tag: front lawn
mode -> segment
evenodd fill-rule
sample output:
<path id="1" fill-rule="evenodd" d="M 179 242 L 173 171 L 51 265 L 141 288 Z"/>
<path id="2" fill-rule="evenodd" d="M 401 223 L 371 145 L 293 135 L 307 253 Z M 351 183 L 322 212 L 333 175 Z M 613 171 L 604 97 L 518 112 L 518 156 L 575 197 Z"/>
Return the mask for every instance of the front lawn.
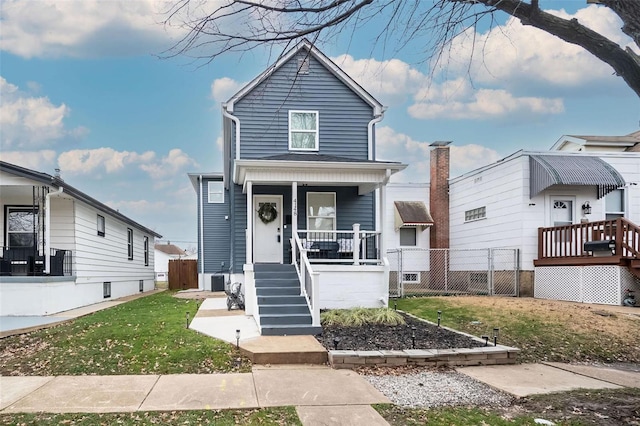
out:
<path id="1" fill-rule="evenodd" d="M 518 357 L 520 362 L 554 361 L 559 362 L 580 362 L 595 361 L 607 363 L 617 362 L 640 363 L 640 309 L 637 315 L 609 312 L 605 306 L 601 307 L 556 301 L 527 298 L 487 297 L 457 297 L 429 297 L 397 299 L 397 308 L 433 322 L 437 321 L 437 310 L 442 311 L 442 325 L 477 336 L 485 335 L 492 336 L 494 327 L 499 328 L 498 344 L 519 347 L 522 351 Z"/>
<path id="2" fill-rule="evenodd" d="M 0 340 L 0 375 L 103 375 L 243 372 L 250 371 L 250 362 L 245 358 L 240 357 L 234 346 L 227 343 L 195 332 L 186 328 L 186 314 L 193 318 L 201 301 L 175 298 L 171 292 L 162 292 L 134 300 L 54 327 L 21 335 L 8 337 Z"/>

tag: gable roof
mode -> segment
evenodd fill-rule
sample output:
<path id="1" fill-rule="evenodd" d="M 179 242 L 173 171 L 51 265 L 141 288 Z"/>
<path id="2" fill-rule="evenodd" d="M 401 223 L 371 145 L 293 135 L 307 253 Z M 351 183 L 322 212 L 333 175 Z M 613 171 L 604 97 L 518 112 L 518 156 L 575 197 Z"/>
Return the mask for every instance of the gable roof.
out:
<path id="1" fill-rule="evenodd" d="M 591 147 L 616 148 L 624 148 L 621 150 L 630 150 L 636 145 L 640 144 L 640 130 L 628 134 L 620 136 L 577 135 L 564 135 L 551 147 L 550 151 L 562 150 L 565 146 L 569 146 L 571 144 L 586 148 Z"/>
<path id="2" fill-rule="evenodd" d="M 297 45 L 281 56 L 279 60 L 250 82 L 223 104 L 223 108 L 229 112 L 233 112 L 234 104 L 240 100 L 257 86 L 272 75 L 276 71 L 302 50 L 306 50 L 310 55 L 324 66 L 337 78 L 341 81 L 373 108 L 375 117 L 381 115 L 384 110 L 384 106 L 332 61 L 312 44 L 307 39 L 303 39 Z"/>
<path id="3" fill-rule="evenodd" d="M 149 234 L 157 238 L 163 237 L 160 234 L 136 222 L 112 208 L 68 184 L 58 177 L 47 174 L 48 173 L 39 172 L 6 162 L 0 161 L 0 171 L 39 182 L 39 183 L 57 188 L 63 188 L 65 194 L 69 195 L 101 211 Z"/>
<path id="4" fill-rule="evenodd" d="M 173 244 L 168 243 L 166 244 L 156 244 L 154 245 L 154 249 L 158 250 L 168 255 L 179 255 L 183 256 L 186 255 L 186 251 Z"/>

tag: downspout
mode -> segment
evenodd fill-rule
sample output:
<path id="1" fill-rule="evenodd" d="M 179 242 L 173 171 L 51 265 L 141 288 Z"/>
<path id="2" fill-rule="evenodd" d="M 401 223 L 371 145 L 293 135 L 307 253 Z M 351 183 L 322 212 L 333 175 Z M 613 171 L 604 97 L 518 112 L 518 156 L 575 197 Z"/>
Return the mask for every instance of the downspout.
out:
<path id="1" fill-rule="evenodd" d="M 374 138 L 373 135 L 374 125 L 382 120 L 384 116 L 384 112 L 386 111 L 386 107 L 382 107 L 379 112 L 375 114 L 373 119 L 369 121 L 368 126 L 368 160 L 375 160 L 373 153 Z"/>
<path id="2" fill-rule="evenodd" d="M 200 218 L 199 222 L 200 252 L 199 258 L 200 262 L 200 273 L 199 286 L 200 290 L 204 290 L 205 283 L 204 282 L 204 250 L 203 217 L 203 186 L 202 175 L 198 175 L 199 185 L 199 214 Z"/>
<path id="3" fill-rule="evenodd" d="M 45 239 L 44 250 L 45 264 L 44 273 L 49 275 L 50 271 L 50 252 L 51 248 L 50 243 L 50 236 L 51 214 L 50 197 L 53 195 L 61 195 L 64 189 L 61 185 L 57 191 L 47 193 L 45 197 Z"/>
<path id="4" fill-rule="evenodd" d="M 227 112 L 227 105 L 223 103 L 222 108 L 222 112 L 224 117 L 228 118 L 234 122 L 236 127 L 235 128 L 235 159 L 240 160 L 240 122 L 239 118 Z"/>

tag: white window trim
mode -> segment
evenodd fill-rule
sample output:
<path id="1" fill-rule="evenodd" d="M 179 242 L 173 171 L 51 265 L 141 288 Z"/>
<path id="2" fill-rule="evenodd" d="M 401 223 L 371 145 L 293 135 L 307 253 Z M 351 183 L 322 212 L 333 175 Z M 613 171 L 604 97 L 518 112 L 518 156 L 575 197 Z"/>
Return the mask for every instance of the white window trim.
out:
<path id="1" fill-rule="evenodd" d="M 473 222 L 481 220 L 485 220 L 487 217 L 486 210 L 486 206 L 481 206 L 479 207 L 467 210 L 464 213 L 464 222 L 466 223 Z M 483 216 L 481 217 L 471 219 L 467 219 L 467 213 L 475 211 L 480 209 L 484 209 Z"/>
<path id="2" fill-rule="evenodd" d="M 208 203 L 214 203 L 219 204 L 224 203 L 224 185 L 223 181 L 209 181 L 207 187 L 207 195 L 208 195 L 207 199 Z M 213 194 L 220 194 L 221 198 L 219 201 L 213 200 L 212 202 L 212 198 L 211 195 Z M 220 186 L 220 190 L 219 192 L 215 191 L 212 191 L 212 184 L 215 184 Z"/>
<path id="3" fill-rule="evenodd" d="M 97 235 L 101 237 L 105 237 L 106 231 L 106 221 L 105 217 L 99 214 L 97 214 Z"/>
<path id="4" fill-rule="evenodd" d="M 306 207 L 305 205 L 306 213 L 306 220 L 307 230 L 311 232 L 310 223 L 311 218 L 333 218 L 333 231 L 337 231 L 337 213 L 336 196 L 336 192 L 331 192 L 313 191 L 311 192 L 307 192 L 306 197 Z M 312 215 L 314 216 L 309 215 L 309 194 L 331 194 L 333 197 L 334 216 L 326 216 Z M 319 230 L 314 232 L 320 233 L 323 231 Z"/>
<path id="5" fill-rule="evenodd" d="M 615 214 L 616 215 L 620 215 L 620 217 L 627 217 L 627 192 L 625 188 L 618 188 L 614 191 L 621 191 L 621 207 L 624 209 L 621 211 L 609 211 L 607 208 L 607 204 L 606 195 L 603 199 L 603 209 L 604 211 L 603 220 L 606 220 L 607 215 Z"/>
<path id="6" fill-rule="evenodd" d="M 288 146 L 289 150 L 294 151 L 319 151 L 319 111 L 307 110 L 289 110 L 288 115 Z M 315 114 L 316 118 L 316 130 L 292 129 L 291 122 L 291 118 L 293 113 L 311 113 Z M 315 138 L 315 148 L 302 148 L 292 147 L 292 131 L 303 133 L 314 133 L 316 137 Z"/>
<path id="7" fill-rule="evenodd" d="M 419 241 L 417 228 L 413 226 L 403 226 L 398 229 L 398 243 L 400 247 L 403 247 L 414 248 L 418 247 L 418 241 Z M 413 245 L 402 245 L 402 239 L 400 235 L 400 233 L 402 229 L 411 229 L 414 231 L 415 235 L 415 244 Z"/>
<path id="8" fill-rule="evenodd" d="M 131 228 L 127 228 L 127 252 L 128 260 L 133 260 L 134 256 L 133 257 L 134 252 L 133 241 L 133 229 Z"/>
<path id="9" fill-rule="evenodd" d="M 421 282 L 421 273 L 416 271 L 417 272 L 403 272 L 402 275 L 402 283 L 409 284 L 416 284 Z M 412 275 L 415 274 L 416 276 L 416 280 L 406 280 L 405 277 L 410 274 Z"/>

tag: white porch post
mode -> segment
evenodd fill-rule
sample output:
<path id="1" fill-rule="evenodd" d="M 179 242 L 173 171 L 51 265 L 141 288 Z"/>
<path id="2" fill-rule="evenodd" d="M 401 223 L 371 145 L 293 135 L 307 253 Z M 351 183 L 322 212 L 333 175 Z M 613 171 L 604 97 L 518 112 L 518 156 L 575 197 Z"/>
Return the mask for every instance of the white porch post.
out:
<path id="1" fill-rule="evenodd" d="M 252 181 L 246 181 L 247 204 L 247 210 L 246 217 L 247 215 L 246 246 L 246 264 L 253 264 L 253 249 L 252 251 L 253 243 L 253 200 L 252 185 Z"/>
<path id="2" fill-rule="evenodd" d="M 353 250 L 353 265 L 359 265 L 360 253 L 360 224 L 355 223 L 352 225 L 353 233 L 353 244 L 352 242 Z"/>
<path id="3" fill-rule="evenodd" d="M 293 181 L 292 184 L 292 200 L 291 209 L 292 215 L 291 213 L 292 221 L 291 219 L 292 242 L 295 242 L 295 237 L 297 233 L 297 182 Z M 297 254 L 296 249 L 297 251 L 297 245 L 294 243 L 292 243 L 292 264 L 294 264 Z"/>
<path id="4" fill-rule="evenodd" d="M 380 250 L 380 259 L 386 258 L 386 239 L 382 232 L 385 228 L 386 218 L 385 219 L 386 203 L 386 183 L 388 182 L 390 175 L 390 170 L 387 170 L 387 176 L 383 184 L 380 188 L 380 195 L 379 214 L 380 220 L 378 223 L 379 227 L 376 231 L 379 236 L 379 241 L 378 245 Z"/>

